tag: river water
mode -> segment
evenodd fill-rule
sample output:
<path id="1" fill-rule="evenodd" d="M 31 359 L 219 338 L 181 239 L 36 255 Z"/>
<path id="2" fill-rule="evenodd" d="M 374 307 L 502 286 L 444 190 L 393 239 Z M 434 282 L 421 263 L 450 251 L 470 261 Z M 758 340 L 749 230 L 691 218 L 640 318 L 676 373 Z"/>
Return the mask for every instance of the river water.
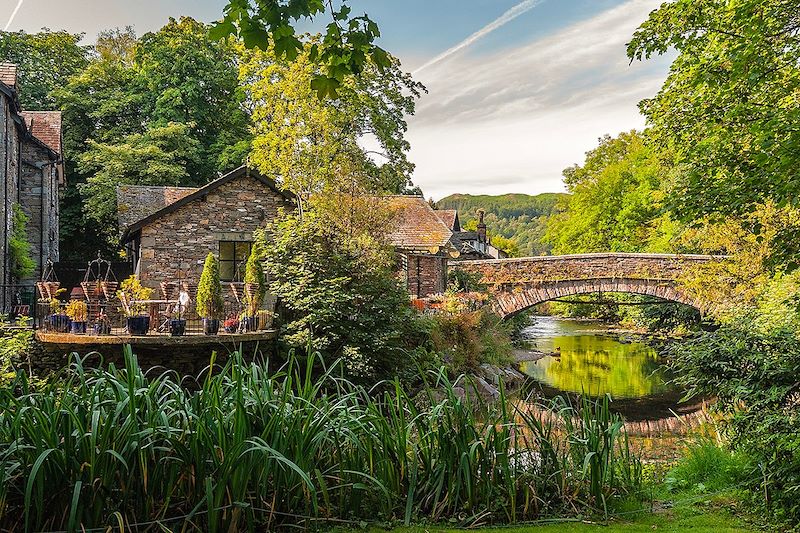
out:
<path id="1" fill-rule="evenodd" d="M 622 342 L 610 330 L 611 326 L 601 322 L 564 319 L 546 316 L 534 316 L 530 325 L 522 333 L 533 350 L 552 354 L 538 360 L 521 363 L 521 370 L 535 381 L 544 397 L 584 394 L 593 397 L 600 397 L 609 394 L 613 399 L 612 408 L 621 413 L 629 420 L 641 420 L 658 419 L 691 412 L 697 409 L 697 403 L 681 403 L 682 391 L 671 383 L 671 375 L 655 349 L 645 344 L 636 342 Z"/>

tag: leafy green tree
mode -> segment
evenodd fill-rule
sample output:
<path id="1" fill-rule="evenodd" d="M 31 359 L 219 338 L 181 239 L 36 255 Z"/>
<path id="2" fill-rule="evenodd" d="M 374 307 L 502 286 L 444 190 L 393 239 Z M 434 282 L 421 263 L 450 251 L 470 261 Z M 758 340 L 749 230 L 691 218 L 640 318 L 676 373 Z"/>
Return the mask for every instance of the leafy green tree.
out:
<path id="1" fill-rule="evenodd" d="M 117 242 L 119 235 L 117 221 L 116 187 L 122 184 L 163 185 L 176 186 L 186 182 L 188 175 L 187 168 L 198 160 L 199 144 L 191 134 L 191 126 L 180 123 L 170 123 L 165 126 L 151 129 L 145 133 L 129 135 L 116 144 L 89 141 L 88 149 L 79 157 L 79 170 L 91 176 L 81 188 L 87 220 L 99 233 L 105 242 L 112 246 Z"/>
<path id="2" fill-rule="evenodd" d="M 231 42 L 209 40 L 207 26 L 189 18 L 172 19 L 161 29 L 138 38 L 129 27 L 100 33 L 91 62 L 53 94 L 63 112 L 65 153 L 68 187 L 62 203 L 62 249 L 66 257 L 84 257 L 98 249 L 113 254 L 118 236 L 113 214 L 116 208 L 114 189 L 119 183 L 162 184 L 196 186 L 204 184 L 223 172 L 242 164 L 249 150 L 249 116 L 239 84 L 236 52 Z M 160 178 L 156 175 L 159 165 L 167 165 L 166 174 Z M 124 164 L 132 167 L 120 173 L 114 168 Z M 181 172 L 175 165 L 185 165 Z"/>
<path id="3" fill-rule="evenodd" d="M 88 64 L 90 47 L 79 45 L 84 34 L 71 34 L 65 31 L 54 32 L 46 29 L 36 33 L 30 34 L 23 31 L 15 32 L 0 32 L 0 60 L 16 64 L 18 68 L 18 93 L 22 108 L 28 110 L 50 110 L 56 108 L 56 101 L 51 94 L 54 90 L 65 85 L 70 77 L 78 73 Z"/>
<path id="4" fill-rule="evenodd" d="M 311 45 L 310 59 L 322 68 L 309 78 L 310 86 L 320 98 L 338 96 L 338 91 L 345 81 L 362 72 L 370 63 L 380 70 L 391 66 L 387 52 L 373 43 L 380 35 L 378 26 L 365 14 L 361 16 L 351 16 L 351 10 L 346 2 L 341 2 L 338 9 L 334 8 L 334 1 L 327 0 L 229 0 L 224 10 L 224 18 L 212 29 L 212 38 L 221 38 L 233 34 L 240 37 L 247 48 L 272 49 L 278 59 L 294 60 L 303 52 L 304 44 L 292 24 L 303 19 L 313 19 L 329 10 L 331 20 L 323 37 Z"/>
<path id="5" fill-rule="evenodd" d="M 414 113 L 415 99 L 423 88 L 400 70 L 399 62 L 392 57 L 388 67 L 381 72 L 368 65 L 359 77 L 346 79 L 340 88 L 338 100 L 320 100 L 314 97 L 310 82 L 319 68 L 311 59 L 311 44 L 291 62 L 280 61 L 269 51 L 245 51 L 241 72 L 241 78 L 253 109 L 254 132 L 252 161 L 262 172 L 273 175 L 306 203 L 312 195 L 328 187 L 335 189 L 347 186 L 339 179 L 344 175 L 346 182 L 357 175 L 360 185 L 372 191 L 386 191 L 400 193 L 408 185 L 413 166 L 408 160 L 409 143 L 404 139 L 407 128 L 405 116 Z M 381 151 L 368 151 L 359 142 L 366 135 L 376 140 Z M 373 160 L 375 154 L 382 158 L 378 165 Z"/>
<path id="6" fill-rule="evenodd" d="M 635 130 L 615 137 L 601 137 L 599 146 L 588 153 L 582 166 L 575 165 L 564 171 L 565 182 L 571 194 L 564 202 L 564 212 L 550 219 L 545 239 L 552 243 L 554 253 L 578 253 L 612 251 L 636 252 L 645 251 L 664 252 L 671 251 L 671 235 L 664 237 L 661 233 L 674 231 L 668 219 L 663 218 L 663 194 L 661 187 L 669 172 L 664 160 L 655 149 L 645 143 L 645 136 Z"/>
<path id="7" fill-rule="evenodd" d="M 670 189 L 670 208 L 683 219 L 689 221 L 708 215 L 719 217 L 744 215 L 769 200 L 779 206 L 800 206 L 800 178 L 796 170 L 800 161 L 800 131 L 797 127 L 797 95 L 800 90 L 800 33 L 798 29 L 797 2 L 793 0 L 677 0 L 662 4 L 637 30 L 628 46 L 630 59 L 642 60 L 675 49 L 678 54 L 658 95 L 640 104 L 657 140 L 674 151 L 683 168 Z M 787 255 L 797 255 L 800 230 L 793 229 L 781 238 Z"/>

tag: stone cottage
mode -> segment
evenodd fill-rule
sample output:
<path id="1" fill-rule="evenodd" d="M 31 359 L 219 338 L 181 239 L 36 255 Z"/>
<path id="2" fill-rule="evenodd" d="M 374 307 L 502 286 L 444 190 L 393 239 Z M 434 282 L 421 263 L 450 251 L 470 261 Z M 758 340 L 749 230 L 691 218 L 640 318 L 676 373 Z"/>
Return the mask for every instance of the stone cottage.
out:
<path id="1" fill-rule="evenodd" d="M 48 261 L 56 262 L 59 258 L 59 192 L 65 183 L 63 170 L 61 116 L 60 111 L 23 111 L 19 103 L 16 65 L 0 62 L 0 161 L 0 174 L 3 179 L 1 213 L 3 222 L 0 234 L 0 249 L 2 253 L 0 260 L 0 283 L 5 285 L 15 283 L 31 284 L 40 277 Z M 27 237 L 30 248 L 30 254 L 36 265 L 35 273 L 25 280 L 15 279 L 12 271 L 9 243 L 13 227 L 13 214 L 16 205 L 27 217 Z"/>
<path id="2" fill-rule="evenodd" d="M 178 279 L 199 280 L 205 258 L 210 251 L 220 259 L 220 274 L 223 281 L 241 281 L 253 241 L 253 232 L 275 218 L 280 208 L 293 209 L 295 204 L 291 195 L 281 190 L 274 181 L 253 170 L 243 166 L 200 188 L 137 186 L 119 186 L 117 192 L 119 226 L 123 233 L 121 241 L 133 264 L 133 268 L 145 285 L 155 288 L 162 282 L 169 282 Z"/>
<path id="3" fill-rule="evenodd" d="M 456 210 L 436 210 L 435 213 L 452 231 L 451 243 L 459 253 L 453 259 L 461 261 L 466 260 L 498 259 L 508 257 L 505 252 L 493 246 L 487 234 L 487 228 L 484 219 L 484 214 L 482 210 L 478 211 L 479 219 L 475 232 L 462 229 Z"/>
<path id="4" fill-rule="evenodd" d="M 398 196 L 384 196 L 388 205 L 395 213 L 391 230 L 388 235 L 388 240 L 398 253 L 398 271 L 411 296 L 417 298 L 423 298 L 444 292 L 447 286 L 447 269 L 448 259 L 458 255 L 450 241 L 452 234 L 451 230 L 437 215 L 426 200 L 420 196 Z"/>

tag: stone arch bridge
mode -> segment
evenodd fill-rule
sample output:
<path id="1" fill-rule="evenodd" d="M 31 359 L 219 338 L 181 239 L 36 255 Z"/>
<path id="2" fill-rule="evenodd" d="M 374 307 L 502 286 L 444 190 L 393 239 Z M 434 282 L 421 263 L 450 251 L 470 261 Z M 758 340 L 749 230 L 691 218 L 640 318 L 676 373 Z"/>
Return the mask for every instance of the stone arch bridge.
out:
<path id="1" fill-rule="evenodd" d="M 494 296 L 492 306 L 501 317 L 506 318 L 543 302 L 568 296 L 601 292 L 620 292 L 647 295 L 692 306 L 703 313 L 707 311 L 703 304 L 681 290 L 678 282 L 685 275 L 700 265 L 723 260 L 723 256 L 621 253 L 593 253 L 573 255 L 528 257 L 504 259 L 464 261 L 452 264 L 451 268 L 474 274 L 478 274 Z"/>

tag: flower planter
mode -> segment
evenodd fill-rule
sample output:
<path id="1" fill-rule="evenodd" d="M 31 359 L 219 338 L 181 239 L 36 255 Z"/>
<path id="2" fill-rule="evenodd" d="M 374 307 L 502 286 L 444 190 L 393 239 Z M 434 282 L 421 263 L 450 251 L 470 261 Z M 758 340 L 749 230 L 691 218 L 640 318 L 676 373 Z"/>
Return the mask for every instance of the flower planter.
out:
<path id="1" fill-rule="evenodd" d="M 127 317 L 127 325 L 128 331 L 130 335 L 147 335 L 149 329 L 150 323 L 150 316 L 135 316 L 133 317 Z"/>
<path id="2" fill-rule="evenodd" d="M 258 317 L 243 317 L 240 322 L 240 331 L 245 332 L 243 333 L 249 332 L 253 332 L 257 330 L 258 326 Z"/>
<path id="3" fill-rule="evenodd" d="M 71 321 L 70 324 L 70 330 L 72 334 L 85 334 L 87 330 L 87 324 L 84 320 L 83 322 Z"/>
<path id="4" fill-rule="evenodd" d="M 186 326 L 186 319 L 171 319 L 170 322 L 170 332 L 171 336 L 183 336 L 185 332 Z"/>
<path id="5" fill-rule="evenodd" d="M 104 323 L 97 323 L 92 325 L 92 331 L 93 335 L 97 336 L 102 335 L 110 335 L 111 331 L 111 325 Z"/>
<path id="6" fill-rule="evenodd" d="M 63 314 L 54 314 L 49 316 L 49 321 L 50 327 L 52 331 L 62 333 L 66 333 L 70 331 L 70 320 L 68 316 Z"/>
<path id="7" fill-rule="evenodd" d="M 217 335 L 220 327 L 220 320 L 216 319 L 203 318 L 202 323 L 203 321 L 203 330 L 205 335 Z"/>
<path id="8" fill-rule="evenodd" d="M 226 333 L 230 334 L 234 334 L 237 333 L 239 326 L 239 321 L 237 320 L 227 320 L 224 325 L 224 329 Z"/>

